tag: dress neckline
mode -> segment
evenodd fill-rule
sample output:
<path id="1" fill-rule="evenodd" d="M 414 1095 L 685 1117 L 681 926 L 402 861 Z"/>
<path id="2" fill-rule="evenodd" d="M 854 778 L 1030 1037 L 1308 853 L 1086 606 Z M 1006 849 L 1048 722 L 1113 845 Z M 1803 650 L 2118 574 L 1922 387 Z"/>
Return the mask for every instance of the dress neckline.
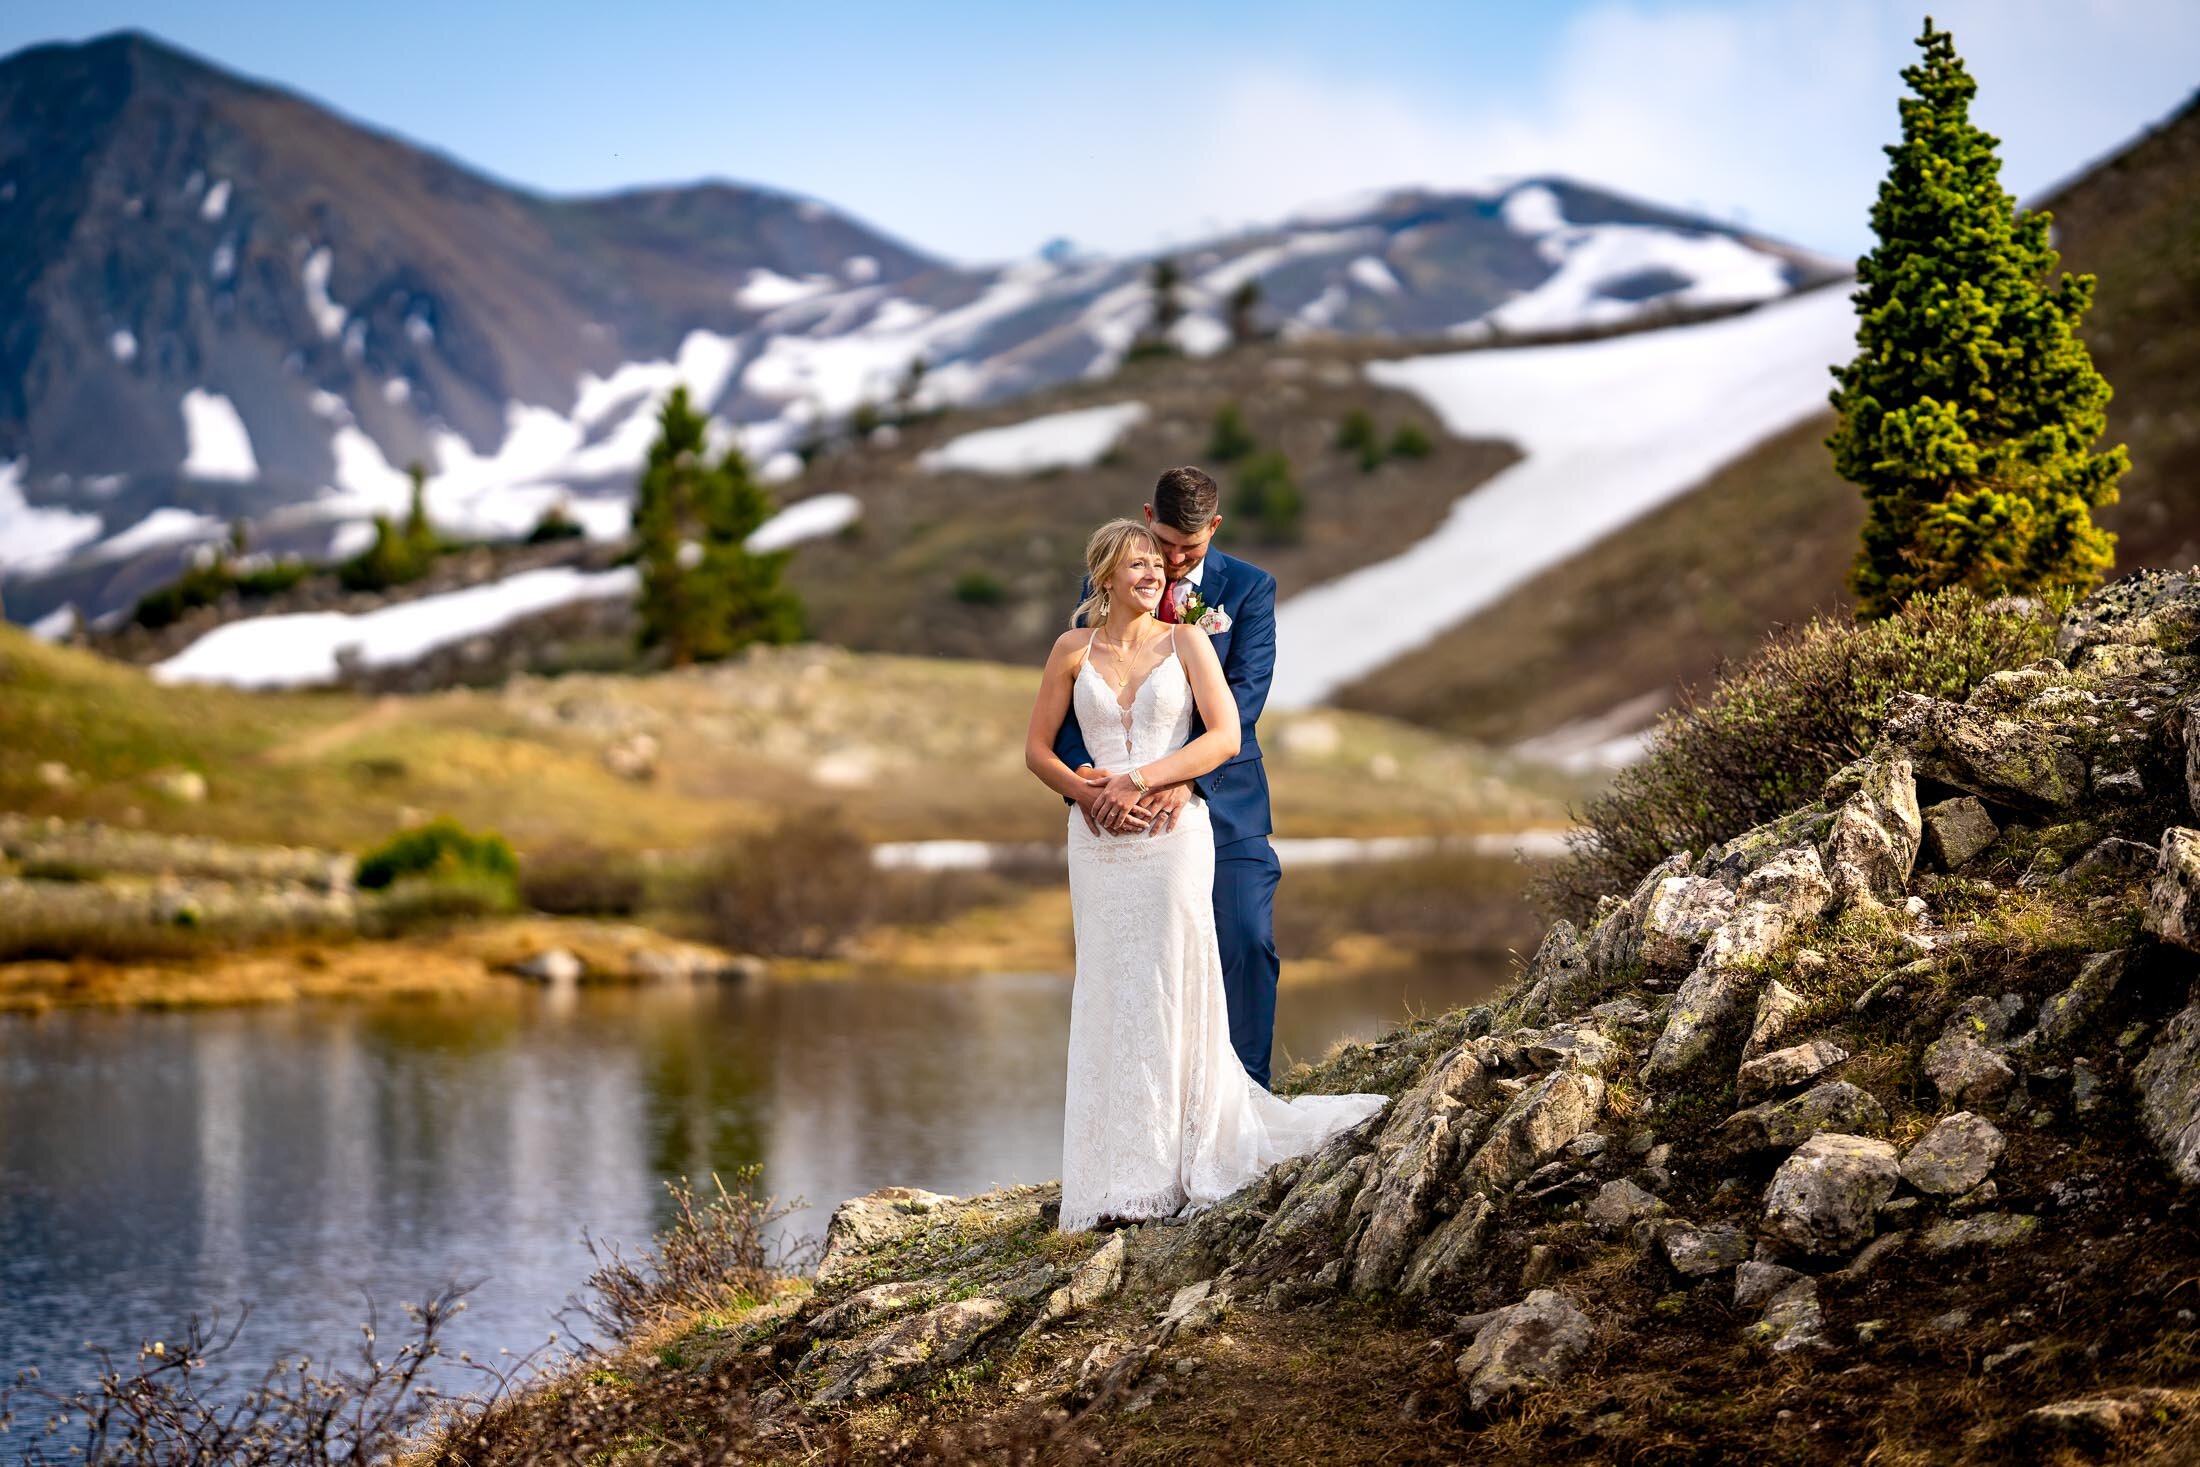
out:
<path id="1" fill-rule="evenodd" d="M 1126 702 L 1101 678 L 1101 685 L 1108 699 L 1120 713 L 1127 715 L 1135 710 L 1139 698 L 1163 666 L 1179 657 L 1171 636 L 1172 645 L 1168 652 L 1153 664 L 1131 692 L 1130 700 Z M 1080 669 L 1080 677 L 1086 672 L 1093 672 L 1095 676 L 1099 676 L 1093 666 L 1088 644 L 1087 660 Z"/>

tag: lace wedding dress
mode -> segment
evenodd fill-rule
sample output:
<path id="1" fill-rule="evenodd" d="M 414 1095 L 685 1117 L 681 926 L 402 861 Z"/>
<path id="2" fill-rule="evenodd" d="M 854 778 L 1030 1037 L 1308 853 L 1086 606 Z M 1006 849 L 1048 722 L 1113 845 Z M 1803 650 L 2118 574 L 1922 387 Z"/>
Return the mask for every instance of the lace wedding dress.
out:
<path id="1" fill-rule="evenodd" d="M 1253 1082 L 1232 1048 L 1212 899 L 1216 854 L 1206 803 L 1195 794 L 1172 829 L 1163 834 L 1094 835 L 1077 809 L 1070 812 L 1067 851 L 1077 960 L 1069 1042 L 1060 1229 L 1087 1229 L 1102 1217 L 1156 1218 L 1212 1205 L 1281 1160 L 1313 1150 L 1331 1136 L 1381 1110 L 1387 1097 L 1370 1094 L 1307 1096 L 1285 1101 Z M 1187 743 L 1196 709 L 1188 678 L 1173 646 L 1122 704 L 1087 658 L 1073 686 L 1073 708 L 1095 766 L 1117 772 L 1150 763 Z"/>

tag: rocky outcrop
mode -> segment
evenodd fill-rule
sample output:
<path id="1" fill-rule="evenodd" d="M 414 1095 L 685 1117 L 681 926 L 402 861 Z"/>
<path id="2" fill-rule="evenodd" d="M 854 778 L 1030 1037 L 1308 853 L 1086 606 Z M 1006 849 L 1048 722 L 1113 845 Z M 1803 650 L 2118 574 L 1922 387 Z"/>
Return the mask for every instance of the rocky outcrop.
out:
<path id="1" fill-rule="evenodd" d="M 1826 782 L 1824 798 L 1702 853 L 1675 852 L 1583 927 L 1553 925 L 1510 994 L 1355 1049 L 1313 1072 L 1319 1088 L 1384 1088 L 1387 1110 L 1200 1213 L 1093 1238 L 1038 1240 L 1030 1189 L 966 1200 L 879 1193 L 836 1212 L 817 1299 L 772 1328 L 796 1395 L 837 1407 L 919 1387 L 948 1361 L 986 1357 L 1062 1412 L 1143 1409 L 1210 1344 L 1262 1329 L 1267 1315 L 1367 1299 L 1328 1316 L 1338 1325 L 1458 1334 L 1463 1348 L 1398 1409 L 1475 1420 L 1525 1409 L 1579 1458 L 1599 1461 L 1624 1373 L 1646 1339 L 1715 1376 L 1723 1361 L 1824 1355 L 1822 1370 L 1782 1373 L 1782 1392 L 1876 1388 L 1878 1371 L 1943 1371 L 1973 1403 L 1983 1374 L 2036 1433 L 2133 1430 L 2130 1415 L 2049 1377 L 2088 1354 L 2071 1326 L 2096 1270 L 2174 1258 L 2170 1282 L 2191 1272 L 2187 1200 L 2153 1195 L 2130 1217 L 2112 1216 L 2120 1189 L 2200 1184 L 2200 977 L 2184 939 L 2184 812 L 2170 807 L 2189 743 L 2183 708 L 2200 690 L 2200 651 L 2113 640 L 2114 619 L 2094 622 L 2065 655 L 1991 677 L 1962 702 L 1900 699 L 1880 744 Z M 990 1208 L 1017 1247 L 974 1253 L 972 1213 Z M 2164 1330 L 2159 1307 L 2135 1297 L 2115 1307 Z M 2161 870 L 2132 871 L 2125 856 L 2143 837 Z"/>

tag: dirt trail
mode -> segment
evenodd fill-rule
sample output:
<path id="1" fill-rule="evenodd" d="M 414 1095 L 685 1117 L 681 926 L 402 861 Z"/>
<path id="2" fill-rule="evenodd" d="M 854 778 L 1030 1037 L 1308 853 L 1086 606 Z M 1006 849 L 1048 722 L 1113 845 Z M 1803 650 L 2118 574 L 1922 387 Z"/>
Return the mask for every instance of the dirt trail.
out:
<path id="1" fill-rule="evenodd" d="M 267 751 L 265 758 L 272 763 L 296 763 L 318 758 L 354 739 L 378 730 L 398 720 L 409 700 L 399 695 L 384 694 L 352 716 L 278 744 Z"/>

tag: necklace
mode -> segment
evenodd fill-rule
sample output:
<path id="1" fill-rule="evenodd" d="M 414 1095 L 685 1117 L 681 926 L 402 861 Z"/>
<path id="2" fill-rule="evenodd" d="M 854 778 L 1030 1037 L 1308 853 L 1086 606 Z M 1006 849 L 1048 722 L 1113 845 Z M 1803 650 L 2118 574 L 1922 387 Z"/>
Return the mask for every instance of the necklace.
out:
<path id="1" fill-rule="evenodd" d="M 1104 672 L 1103 676 L 1113 687 L 1119 693 L 1126 688 L 1129 680 L 1129 659 L 1125 645 L 1112 638 L 1107 638 L 1104 643 L 1112 653 L 1117 673 L 1113 675 Z"/>

